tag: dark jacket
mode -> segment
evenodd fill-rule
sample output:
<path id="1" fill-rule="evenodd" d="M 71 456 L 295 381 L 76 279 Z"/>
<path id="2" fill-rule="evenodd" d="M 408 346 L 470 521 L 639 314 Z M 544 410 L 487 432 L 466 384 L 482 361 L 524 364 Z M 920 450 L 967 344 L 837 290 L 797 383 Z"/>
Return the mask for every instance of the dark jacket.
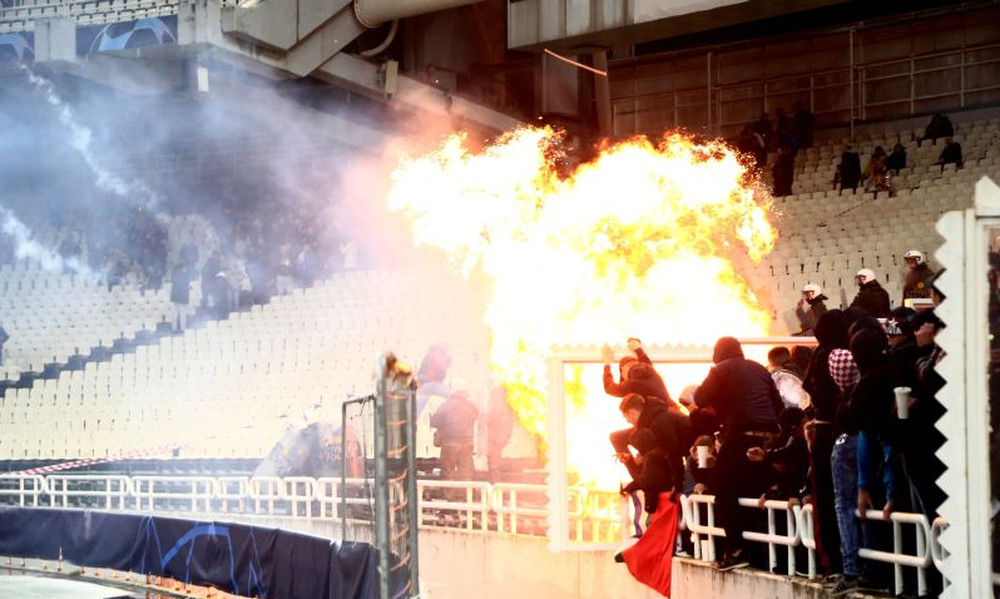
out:
<path id="1" fill-rule="evenodd" d="M 668 409 L 664 404 L 657 402 L 650 402 L 644 407 L 636 428 L 636 433 L 646 430 L 650 431 L 655 439 L 656 445 L 662 451 L 669 466 L 669 474 L 671 486 L 663 490 L 670 490 L 681 491 L 684 486 L 684 468 L 683 459 L 694 440 L 692 426 L 688 416 L 678 411 Z M 630 441 L 634 446 L 642 452 L 642 447 Z"/>
<path id="2" fill-rule="evenodd" d="M 886 168 L 890 170 L 898 171 L 906 167 L 907 159 L 906 150 L 896 151 L 895 150 L 886 158 Z"/>
<path id="3" fill-rule="evenodd" d="M 861 375 L 850 396 L 849 409 L 851 417 L 861 430 L 887 438 L 891 434 L 892 407 L 894 403 L 894 389 L 898 384 L 900 379 L 892 362 L 885 353 L 887 346 L 884 333 L 873 329 L 865 329 L 855 334 L 851 341 L 850 348 Z"/>
<path id="4" fill-rule="evenodd" d="M 813 333 L 816 323 L 821 315 L 827 312 L 827 308 L 824 302 L 829 298 L 822 294 L 810 300 L 807 300 L 808 308 L 797 306 L 796 311 L 801 327 L 800 334 L 807 335 Z"/>
<path id="5" fill-rule="evenodd" d="M 693 441 L 692 427 L 688 416 L 674 410 L 670 410 L 660 403 L 648 403 L 644 408 L 638 424 L 630 439 L 630 444 L 637 449 L 643 458 L 643 462 L 633 480 L 624 490 L 628 491 L 643 490 L 646 500 L 646 511 L 653 514 L 656 510 L 660 492 L 679 492 L 683 490 L 685 479 L 683 458 Z"/>
<path id="6" fill-rule="evenodd" d="M 856 188 L 861 178 L 862 171 L 860 157 L 857 152 L 844 151 L 842 155 L 839 167 L 840 171 L 841 188 Z"/>
<path id="7" fill-rule="evenodd" d="M 629 372 L 628 378 L 616 383 L 612 374 L 610 365 L 605 365 L 603 377 L 605 393 L 616 397 L 623 397 L 628 394 L 635 393 L 647 398 L 657 399 L 666 404 L 673 404 L 672 400 L 661 376 L 655 369 L 648 355 L 641 348 L 636 351 L 637 361 L 632 366 Z"/>
<path id="8" fill-rule="evenodd" d="M 732 338 L 722 338 L 716 345 L 713 360 L 716 364 L 696 391 L 694 399 L 698 408 L 712 408 L 723 425 L 723 434 L 728 435 L 751 431 L 777 431 L 778 415 L 784 406 L 771 375 L 764 366 L 744 357 L 739 342 Z"/>
<path id="9" fill-rule="evenodd" d="M 931 281 L 935 275 L 934 271 L 924 262 L 922 262 L 914 268 L 908 271 L 903 290 L 903 299 L 916 298 L 927 298 L 931 297 Z"/>
<path id="10" fill-rule="evenodd" d="M 890 310 L 890 301 L 888 293 L 881 286 L 877 281 L 871 281 L 860 286 L 859 291 L 852 302 L 850 307 L 856 307 L 864 309 L 876 318 L 884 318 L 888 317 Z"/>
<path id="11" fill-rule="evenodd" d="M 435 437 L 438 445 L 454 443 L 472 443 L 474 435 L 475 422 L 479 415 L 479 410 L 475 403 L 460 394 L 452 394 L 438 409 L 431 417 L 430 426 L 436 430 Z"/>
<path id="12" fill-rule="evenodd" d="M 775 468 L 775 484 L 766 492 L 769 499 L 787 500 L 791 498 L 802 498 L 809 484 L 809 452 L 807 443 L 804 437 L 798 436 L 790 436 L 782 446 L 766 450 L 765 462 Z"/>
<path id="13" fill-rule="evenodd" d="M 963 167 L 963 157 L 961 145 L 957 142 L 952 142 L 947 144 L 941 151 L 938 161 L 942 165 L 951 163 L 955 163 L 958 168 Z"/>
<path id="14" fill-rule="evenodd" d="M 188 304 L 190 301 L 190 287 L 193 276 L 189 268 L 182 266 L 176 266 L 172 272 L 171 277 L 171 285 L 170 302 L 177 304 Z"/>
<path id="15" fill-rule="evenodd" d="M 819 345 L 814 352 L 803 380 L 803 387 L 810 395 L 812 403 L 816 411 L 815 419 L 826 422 L 833 422 L 840 397 L 840 389 L 830 375 L 828 361 L 830 353 L 833 349 L 842 349 L 847 347 L 848 343 L 844 319 L 842 310 L 830 310 L 819 318 L 814 332 Z"/>

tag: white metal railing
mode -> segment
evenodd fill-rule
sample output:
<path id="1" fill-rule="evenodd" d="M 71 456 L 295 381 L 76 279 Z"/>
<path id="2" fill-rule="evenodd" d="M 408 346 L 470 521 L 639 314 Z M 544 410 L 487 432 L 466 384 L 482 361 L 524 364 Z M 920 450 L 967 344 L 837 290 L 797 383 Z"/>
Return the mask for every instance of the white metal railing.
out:
<path id="1" fill-rule="evenodd" d="M 342 500 L 348 509 L 345 520 L 357 522 L 370 521 L 373 507 L 369 480 L 348 478 L 343 489 L 339 478 L 277 477 L 248 477 L 77 475 L 60 474 L 47 476 L 27 475 L 0 478 L 0 505 L 27 507 L 50 507 L 257 515 L 331 521 L 340 520 Z M 548 536 L 548 485 L 418 480 L 421 526 L 536 536 Z M 920 594 L 926 591 L 926 571 L 933 563 L 939 570 L 946 555 L 938 540 L 948 524 L 942 517 L 931 523 L 924 514 L 894 513 L 889 518 L 893 531 L 893 550 L 860 549 L 860 557 L 894 565 L 896 592 L 902 591 L 903 567 L 916 568 Z M 778 548 L 785 547 L 788 574 L 796 573 L 796 547 L 806 548 L 808 578 L 816 578 L 816 547 L 813 507 L 768 499 L 761 508 L 757 499 L 742 498 L 739 502 L 745 509 L 764 509 L 767 521 L 766 532 L 743 531 L 744 540 L 767 545 L 770 570 L 778 568 Z M 616 541 L 629 534 L 629 504 L 619 493 L 572 486 L 568 491 L 571 541 L 601 543 Z M 716 561 L 715 540 L 726 534 L 715 522 L 714 495 L 681 496 L 681 529 L 691 536 L 696 560 Z M 904 551 L 903 525 L 916 527 L 916 552 L 911 554 Z M 887 521 L 880 510 L 870 510 L 865 514 L 871 521 Z M 782 524 L 779 512 L 785 512 Z"/>
<path id="2" fill-rule="evenodd" d="M 864 548 L 859 548 L 859 556 L 866 559 L 892 564 L 894 569 L 895 591 L 897 595 L 903 592 L 903 566 L 917 568 L 918 594 L 923 596 L 926 592 L 926 569 L 930 566 L 932 558 L 930 546 L 931 526 L 925 514 L 919 514 L 892 512 L 887 520 L 892 523 L 893 535 L 893 552 Z M 916 531 L 916 555 L 904 553 L 902 528 L 903 524 L 915 525 Z M 868 520 L 879 521 L 887 521 L 882 510 L 867 510 L 865 516 Z M 857 516 L 862 515 L 856 511 Z"/>

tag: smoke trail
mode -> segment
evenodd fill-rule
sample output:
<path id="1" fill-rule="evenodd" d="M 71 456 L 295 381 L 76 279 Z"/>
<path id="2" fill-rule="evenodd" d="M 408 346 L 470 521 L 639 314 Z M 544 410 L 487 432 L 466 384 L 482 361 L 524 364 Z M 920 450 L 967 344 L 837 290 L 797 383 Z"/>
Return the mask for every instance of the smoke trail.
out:
<path id="1" fill-rule="evenodd" d="M 15 241 L 15 258 L 20 259 L 31 259 L 39 262 L 42 268 L 46 270 L 71 270 L 89 278 L 96 278 L 95 274 L 77 257 L 64 258 L 34 239 L 32 231 L 8 209 L 0 206 L 0 230 Z"/>
<path id="2" fill-rule="evenodd" d="M 141 182 L 135 180 L 127 181 L 103 167 L 91 149 L 92 130 L 77 121 L 70 107 L 61 100 L 51 82 L 35 74 L 22 63 L 18 63 L 19 68 L 24 71 L 29 81 L 56 113 L 60 122 L 67 128 L 70 134 L 69 144 L 83 159 L 95 177 L 97 186 L 127 200 L 133 201 L 138 198 L 141 204 L 149 206 L 154 205 L 159 201 L 156 194 Z"/>

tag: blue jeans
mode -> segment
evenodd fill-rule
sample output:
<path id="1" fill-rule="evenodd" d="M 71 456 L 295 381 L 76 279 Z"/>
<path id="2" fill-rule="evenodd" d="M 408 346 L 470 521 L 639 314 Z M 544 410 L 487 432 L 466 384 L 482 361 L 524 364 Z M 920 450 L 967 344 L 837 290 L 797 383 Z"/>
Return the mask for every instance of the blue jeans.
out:
<path id="1" fill-rule="evenodd" d="M 834 492 L 834 502 L 841 544 L 843 572 L 846 576 L 856 577 L 860 575 L 860 565 L 858 559 L 859 533 L 854 511 L 857 506 L 857 458 L 858 434 L 841 436 L 835 441 L 831 456 Z"/>

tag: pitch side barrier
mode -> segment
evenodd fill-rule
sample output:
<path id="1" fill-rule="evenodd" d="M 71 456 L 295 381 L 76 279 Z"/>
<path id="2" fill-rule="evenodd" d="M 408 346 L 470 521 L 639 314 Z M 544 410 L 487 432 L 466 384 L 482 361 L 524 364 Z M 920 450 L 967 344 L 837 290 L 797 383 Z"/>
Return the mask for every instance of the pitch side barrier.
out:
<path id="1" fill-rule="evenodd" d="M 81 475 L 0 477 L 0 505 L 31 507 L 90 508 L 94 510 L 160 512 L 222 516 L 229 514 L 327 521 L 344 521 L 363 524 L 371 522 L 372 500 L 364 479 L 282 477 L 278 478 Z M 547 537 L 547 485 L 419 480 L 420 527 Z M 816 546 L 813 507 L 768 499 L 761 508 L 755 498 L 740 499 L 743 509 L 759 511 L 767 523 L 758 530 L 743 532 L 744 540 L 768 546 L 769 569 L 776 570 L 782 565 L 779 557 L 783 552 L 787 574 L 802 572 L 811 579 L 817 576 Z M 893 564 L 897 590 L 901 589 L 905 567 L 916 569 L 920 593 L 924 591 L 926 572 L 932 563 L 939 568 L 946 556 L 937 539 L 948 524 L 942 517 L 931 522 L 922 514 L 892 513 L 887 521 L 880 510 L 866 513 L 871 526 L 892 526 L 893 547 L 861 550 L 862 558 Z M 573 499 L 570 515 L 574 535 L 581 540 L 603 542 L 620 540 L 631 534 L 629 506 L 617 493 L 576 487 L 568 490 Z M 689 534 L 694 546 L 694 559 L 707 562 L 716 561 L 715 540 L 726 533 L 715 521 L 713 495 L 689 495 L 681 498 L 682 534 Z M 915 553 L 905 553 L 903 540 L 909 528 L 916 537 Z M 800 562 L 796 551 L 804 547 L 805 563 Z M 609 512 L 609 506 L 617 506 L 616 513 Z"/>
<path id="2" fill-rule="evenodd" d="M 265 527 L 109 511 L 24 507 L 2 507 L 0 511 L 0 554 L 25 558 L 68 562 L 76 565 L 173 579 L 189 585 L 211 587 L 241 596 L 271 599 L 376 599 L 378 583 L 376 551 L 370 544 L 355 542 L 340 543 L 306 534 Z"/>

